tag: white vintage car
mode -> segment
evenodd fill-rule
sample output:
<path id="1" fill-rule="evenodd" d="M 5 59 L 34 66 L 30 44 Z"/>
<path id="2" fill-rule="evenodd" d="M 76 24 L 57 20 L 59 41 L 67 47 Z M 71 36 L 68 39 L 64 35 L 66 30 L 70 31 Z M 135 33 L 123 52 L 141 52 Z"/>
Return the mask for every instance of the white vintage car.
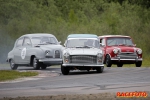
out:
<path id="1" fill-rule="evenodd" d="M 62 52 L 63 46 L 61 45 L 60 44 L 54 35 L 45 33 L 38 33 L 34 34 L 27 34 L 20 37 L 16 40 L 14 47 L 8 54 L 7 60 L 10 64 L 11 69 L 15 70 L 16 68 L 17 70 L 18 66 L 33 66 L 34 69 L 46 69 L 46 67 L 53 65 L 60 65 L 62 62 Z"/>
<path id="2" fill-rule="evenodd" d="M 104 68 L 103 61 L 103 53 L 101 49 L 100 48 L 99 40 L 97 35 L 89 34 L 72 34 L 68 36 L 66 41 L 64 45 L 65 45 L 65 49 L 63 51 L 63 62 L 61 66 L 61 70 L 62 74 L 66 75 L 70 73 L 68 72 L 71 70 L 77 70 L 75 69 L 82 70 L 86 70 L 88 71 L 93 70 L 97 70 L 98 73 L 102 73 Z"/>

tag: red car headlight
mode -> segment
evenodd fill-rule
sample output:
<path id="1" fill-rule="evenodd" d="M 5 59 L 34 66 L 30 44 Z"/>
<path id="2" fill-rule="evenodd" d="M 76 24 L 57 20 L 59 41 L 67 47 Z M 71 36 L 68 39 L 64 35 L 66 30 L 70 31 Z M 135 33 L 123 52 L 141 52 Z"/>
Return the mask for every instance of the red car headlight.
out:
<path id="1" fill-rule="evenodd" d="M 114 54 L 120 53 L 119 52 L 119 50 L 117 49 L 115 49 L 113 50 Z"/>
<path id="2" fill-rule="evenodd" d="M 142 54 L 142 50 L 141 49 L 137 49 L 137 54 Z"/>

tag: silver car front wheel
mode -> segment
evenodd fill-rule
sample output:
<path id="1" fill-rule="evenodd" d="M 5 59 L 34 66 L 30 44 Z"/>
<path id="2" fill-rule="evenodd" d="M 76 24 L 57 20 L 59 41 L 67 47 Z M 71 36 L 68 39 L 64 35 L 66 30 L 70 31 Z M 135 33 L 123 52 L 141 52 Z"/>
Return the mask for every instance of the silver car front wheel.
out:
<path id="1" fill-rule="evenodd" d="M 38 58 L 34 57 L 33 62 L 33 68 L 36 70 L 40 69 L 40 64 L 37 59 Z"/>
<path id="2" fill-rule="evenodd" d="M 10 66 L 12 70 L 16 70 L 18 67 L 17 63 L 16 65 L 13 59 L 12 59 L 9 61 L 10 65 Z"/>

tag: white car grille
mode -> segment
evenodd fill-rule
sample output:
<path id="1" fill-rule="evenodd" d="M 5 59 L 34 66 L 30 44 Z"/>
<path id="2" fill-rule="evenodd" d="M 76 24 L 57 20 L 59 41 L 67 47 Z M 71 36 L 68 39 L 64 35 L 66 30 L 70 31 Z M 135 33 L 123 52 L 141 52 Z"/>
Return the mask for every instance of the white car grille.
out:
<path id="1" fill-rule="evenodd" d="M 91 63 L 89 64 L 97 63 L 97 56 L 83 55 L 72 55 L 74 56 L 70 56 L 70 63 Z"/>

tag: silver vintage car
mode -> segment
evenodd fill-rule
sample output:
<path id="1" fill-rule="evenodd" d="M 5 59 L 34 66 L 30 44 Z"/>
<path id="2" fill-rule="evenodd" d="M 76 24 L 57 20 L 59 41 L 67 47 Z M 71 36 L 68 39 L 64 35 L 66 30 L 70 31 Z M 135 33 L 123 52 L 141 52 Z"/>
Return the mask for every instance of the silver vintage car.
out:
<path id="1" fill-rule="evenodd" d="M 58 65 L 62 64 L 62 52 L 63 46 L 61 45 L 60 44 L 54 35 L 46 33 L 37 33 L 35 34 L 27 34 L 20 37 L 16 40 L 14 47 L 8 54 L 7 60 L 10 64 L 11 69 L 15 70 L 16 68 L 17 70 L 18 66 L 33 66 L 34 69 L 47 69 L 45 68 L 51 65 Z"/>
<path id="2" fill-rule="evenodd" d="M 104 68 L 103 61 L 103 53 L 101 49 L 100 48 L 99 40 L 97 35 L 89 34 L 72 34 L 68 36 L 66 41 L 64 45 L 65 45 L 65 49 L 63 51 L 63 62 L 61 66 L 61 71 L 63 75 L 65 75 L 69 74 L 69 71 L 72 70 L 77 70 L 75 69 L 81 70 L 85 70 L 89 71 L 91 70 L 95 70 L 99 73 L 102 73 Z"/>

